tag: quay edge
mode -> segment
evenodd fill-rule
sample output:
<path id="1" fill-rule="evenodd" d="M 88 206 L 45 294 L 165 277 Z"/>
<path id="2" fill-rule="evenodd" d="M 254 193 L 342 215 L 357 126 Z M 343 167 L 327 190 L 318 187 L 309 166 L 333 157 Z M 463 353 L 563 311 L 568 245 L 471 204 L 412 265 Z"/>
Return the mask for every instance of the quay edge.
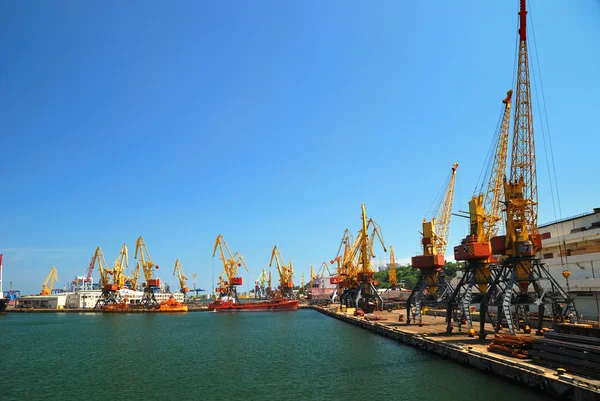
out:
<path id="1" fill-rule="evenodd" d="M 600 399 L 600 381 L 576 377 L 569 374 L 559 376 L 555 374 L 553 370 L 529 364 L 527 362 L 482 350 L 478 350 L 473 347 L 445 341 L 435 333 L 430 333 L 433 338 L 427 337 L 427 334 L 415 333 L 405 330 L 417 326 L 404 324 L 392 326 L 387 326 L 385 321 L 368 321 L 357 317 L 315 306 L 313 309 L 321 313 L 408 345 L 438 354 L 444 357 L 517 382 L 542 391 L 551 396 L 572 401 L 591 401 Z"/>

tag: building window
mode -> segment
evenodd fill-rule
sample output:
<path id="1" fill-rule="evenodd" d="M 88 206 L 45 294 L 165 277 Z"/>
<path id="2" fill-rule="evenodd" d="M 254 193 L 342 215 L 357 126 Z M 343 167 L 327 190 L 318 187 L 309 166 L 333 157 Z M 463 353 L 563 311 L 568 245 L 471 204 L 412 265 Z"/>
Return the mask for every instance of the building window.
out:
<path id="1" fill-rule="evenodd" d="M 553 253 L 547 253 L 543 254 L 543 259 L 549 259 L 553 258 Z"/>
<path id="2" fill-rule="evenodd" d="M 545 239 L 550 239 L 551 237 L 551 233 L 549 232 L 545 232 L 547 233 L 542 233 L 541 236 L 542 240 Z"/>

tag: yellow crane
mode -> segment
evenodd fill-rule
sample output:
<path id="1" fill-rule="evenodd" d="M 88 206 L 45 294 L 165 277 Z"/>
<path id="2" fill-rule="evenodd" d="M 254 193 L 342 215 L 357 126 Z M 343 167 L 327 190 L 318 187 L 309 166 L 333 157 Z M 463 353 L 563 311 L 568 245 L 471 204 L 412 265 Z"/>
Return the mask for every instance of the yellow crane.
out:
<path id="1" fill-rule="evenodd" d="M 332 264 L 337 264 L 337 273 L 336 282 L 337 286 L 332 297 L 332 302 L 335 302 L 336 298 L 341 296 L 346 290 L 356 285 L 356 271 L 354 268 L 357 264 L 353 262 L 353 253 L 352 249 L 356 248 L 358 242 L 355 243 L 354 239 L 351 233 L 348 229 L 345 229 L 335 258 L 329 262 Z M 341 256 L 340 254 L 343 247 L 343 252 Z"/>
<path id="2" fill-rule="evenodd" d="M 310 277 L 309 286 L 313 287 L 312 286 L 314 285 L 314 281 L 316 277 L 315 275 L 313 266 L 311 264 L 310 269 Z"/>
<path id="3" fill-rule="evenodd" d="M 100 285 L 103 289 L 109 285 L 109 274 L 110 270 L 109 270 L 100 246 L 95 251 L 92 263 L 92 266 L 97 264 L 99 272 L 100 278 Z"/>
<path id="4" fill-rule="evenodd" d="M 113 266 L 113 269 L 108 272 L 113 275 L 113 283 L 116 284 L 118 289 L 123 289 L 125 286 L 126 277 L 124 273 L 125 268 L 128 267 L 128 250 L 126 244 L 123 244 L 119 254 Z"/>
<path id="5" fill-rule="evenodd" d="M 237 274 L 239 267 L 243 266 L 248 271 L 247 265 L 242 255 L 237 252 L 232 254 L 228 247 L 226 242 L 222 234 L 219 234 L 216 239 L 213 254 L 213 258 L 215 257 L 218 248 L 220 252 L 220 258 L 222 261 L 224 268 L 223 272 L 219 279 L 219 286 L 221 297 L 228 297 L 238 303 L 237 286 L 242 284 L 242 277 L 238 277 Z M 221 277 L 225 276 L 226 281 Z"/>
<path id="6" fill-rule="evenodd" d="M 53 265 L 46 279 L 42 285 L 42 290 L 40 294 L 41 295 L 49 295 L 52 293 L 53 285 L 58 281 L 57 270 Z"/>
<path id="7" fill-rule="evenodd" d="M 143 272 L 145 281 L 144 284 L 144 293 L 140 305 L 144 308 L 154 309 L 160 306 L 155 297 L 154 290 L 160 288 L 160 280 L 153 278 L 154 269 L 160 268 L 152 260 L 142 236 L 140 236 L 136 242 L 136 249 L 134 258 L 140 262 L 139 266 L 140 266 Z"/>
<path id="8" fill-rule="evenodd" d="M 294 287 L 292 279 L 294 275 L 293 267 L 291 261 L 286 265 L 283 261 L 283 259 L 277 245 L 275 245 L 273 249 L 269 266 L 273 266 L 272 265 L 274 259 L 279 273 L 280 279 L 280 286 L 279 295 L 284 298 L 288 298 L 291 299 L 295 298 L 293 291 L 293 287 Z"/>
<path id="9" fill-rule="evenodd" d="M 304 273 L 302 273 L 301 278 L 301 287 L 304 291 L 305 286 Z"/>
<path id="10" fill-rule="evenodd" d="M 454 247 L 454 256 L 456 261 L 465 261 L 465 270 L 462 277 L 448 302 L 446 318 L 448 332 L 453 331 L 452 319 L 460 319 L 454 315 L 454 308 L 462 308 L 462 314 L 468 325 L 469 336 L 473 337 L 475 333 L 470 312 L 473 288 L 476 287 L 481 294 L 486 294 L 489 286 L 492 282 L 491 263 L 495 261 L 491 247 L 491 238 L 497 234 L 500 226 L 502 207 L 503 183 L 507 160 L 512 90 L 508 90 L 506 97 L 501 101 L 504 105 L 499 129 L 494 138 L 494 155 L 486 169 L 490 174 L 486 182 L 482 181 L 478 191 L 473 196 L 469 203 L 470 234 L 462 240 L 460 245 Z M 480 316 L 486 316 L 487 308 L 485 304 L 480 311 Z M 484 329 L 485 319 L 480 319 L 481 333 L 485 333 Z"/>
<path id="11" fill-rule="evenodd" d="M 392 289 L 398 288 L 398 284 L 396 270 L 396 266 L 394 250 L 393 246 L 390 246 L 390 262 L 388 270 L 390 287 Z"/>
<path id="12" fill-rule="evenodd" d="M 325 272 L 327 272 L 328 276 L 331 276 L 331 273 L 326 262 L 322 262 L 322 263 L 319 270 L 316 276 L 321 278 L 325 277 Z"/>
<path id="13" fill-rule="evenodd" d="M 361 205 L 362 212 L 361 216 L 362 227 L 351 246 L 351 237 L 347 229 L 338 250 L 338 254 L 334 260 L 338 260 L 338 290 L 342 291 L 340 298 L 340 303 L 350 307 L 360 307 L 364 312 L 369 313 L 376 309 L 381 310 L 383 306 L 383 300 L 374 286 L 374 271 L 370 261 L 374 256 L 374 242 L 376 236 L 384 250 L 387 253 L 380 227 L 373 219 L 367 218 L 365 203 Z M 340 263 L 340 251 L 343 245 L 344 253 Z M 372 230 L 369 236 L 369 229 Z"/>
<path id="14" fill-rule="evenodd" d="M 138 283 L 141 271 L 141 262 L 142 261 L 138 260 L 135 267 L 132 272 L 133 274 L 132 276 L 128 277 L 129 285 L 131 290 L 137 291 L 138 287 Z"/>
<path id="15" fill-rule="evenodd" d="M 561 317 L 572 316 L 577 320 L 577 313 L 572 299 L 569 295 L 549 273 L 536 254 L 542 247 L 542 241 L 538 231 L 538 197 L 532 104 L 530 87 L 526 21 L 526 0 L 520 0 L 517 66 L 515 97 L 517 106 L 514 111 L 513 136 L 509 179 L 504 178 L 505 235 L 492 237 L 491 244 L 493 254 L 503 256 L 499 269 L 482 303 L 485 310 L 490 302 L 490 293 L 501 293 L 498 299 L 501 305 L 495 326 L 498 331 L 503 315 L 509 331 L 513 335 L 519 327 L 523 327 L 525 332 L 530 332 L 528 320 L 528 305 L 534 304 L 538 305 L 538 332 L 542 330 L 543 317 L 546 307 L 549 315 L 556 321 Z M 569 273 L 566 269 L 563 275 L 567 278 Z M 529 286 L 533 284 L 533 292 L 529 292 Z"/>
<path id="16" fill-rule="evenodd" d="M 184 273 L 180 263 L 179 259 L 177 259 L 174 268 L 173 275 L 176 275 L 178 278 L 180 286 L 180 290 L 184 295 L 184 297 L 188 291 L 189 293 L 189 287 L 187 287 L 186 283 L 188 279 L 188 278 Z"/>
<path id="17" fill-rule="evenodd" d="M 95 251 L 92 263 L 98 266 L 100 277 L 100 281 L 102 292 L 96 303 L 95 308 L 99 308 L 106 304 L 120 303 L 122 301 L 118 290 L 119 290 L 118 284 L 114 282 L 110 284 L 110 275 L 113 275 L 113 281 L 114 279 L 114 266 L 113 270 L 109 269 L 102 251 L 101 247 L 97 247 L 96 251 Z M 119 261 L 118 257 L 117 261 Z"/>
<path id="18" fill-rule="evenodd" d="M 414 303 L 416 310 L 416 315 L 419 325 L 422 325 L 422 318 L 421 309 L 424 301 L 433 306 L 447 300 L 454 291 L 448 280 L 444 277 L 442 268 L 445 264 L 445 253 L 449 231 L 455 184 L 458 163 L 454 163 L 452 167 L 450 177 L 440 206 L 437 215 L 429 221 L 424 219 L 422 236 L 423 254 L 412 258 L 412 267 L 420 270 L 419 278 L 417 283 L 407 300 L 407 323 L 410 323 L 411 308 Z"/>

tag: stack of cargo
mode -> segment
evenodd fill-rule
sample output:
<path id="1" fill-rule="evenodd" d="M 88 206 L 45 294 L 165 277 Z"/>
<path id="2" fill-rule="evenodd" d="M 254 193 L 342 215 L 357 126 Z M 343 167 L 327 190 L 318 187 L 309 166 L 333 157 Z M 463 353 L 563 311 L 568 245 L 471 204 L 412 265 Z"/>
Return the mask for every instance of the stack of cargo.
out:
<path id="1" fill-rule="evenodd" d="M 533 347 L 529 354 L 532 358 L 533 362 L 537 364 L 555 369 L 561 368 L 566 370 L 567 373 L 572 373 L 590 377 L 596 379 L 600 379 L 600 338 L 590 337 L 552 332 L 546 332 L 544 338 L 536 339 L 533 343 Z"/>
<path id="2" fill-rule="evenodd" d="M 512 357 L 521 359 L 525 359 L 529 358 L 531 346 L 534 338 L 526 336 L 519 336 L 507 334 L 495 334 L 494 340 L 493 340 L 488 347 L 488 351 L 498 353 Z"/>

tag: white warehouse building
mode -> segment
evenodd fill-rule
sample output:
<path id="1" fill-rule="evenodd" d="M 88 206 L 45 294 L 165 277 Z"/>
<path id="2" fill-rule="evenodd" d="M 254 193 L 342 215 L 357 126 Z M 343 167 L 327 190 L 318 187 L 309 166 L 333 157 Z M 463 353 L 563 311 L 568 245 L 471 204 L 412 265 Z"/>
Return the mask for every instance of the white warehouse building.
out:
<path id="1" fill-rule="evenodd" d="M 578 312 L 587 320 L 600 320 L 600 208 L 596 208 L 593 212 L 572 217 L 539 226 L 539 232 L 542 238 L 542 249 L 538 256 L 542 258 L 545 265 L 549 272 L 570 294 L 573 298 Z M 564 270 L 568 270 L 570 274 L 567 281 L 562 274 Z"/>

